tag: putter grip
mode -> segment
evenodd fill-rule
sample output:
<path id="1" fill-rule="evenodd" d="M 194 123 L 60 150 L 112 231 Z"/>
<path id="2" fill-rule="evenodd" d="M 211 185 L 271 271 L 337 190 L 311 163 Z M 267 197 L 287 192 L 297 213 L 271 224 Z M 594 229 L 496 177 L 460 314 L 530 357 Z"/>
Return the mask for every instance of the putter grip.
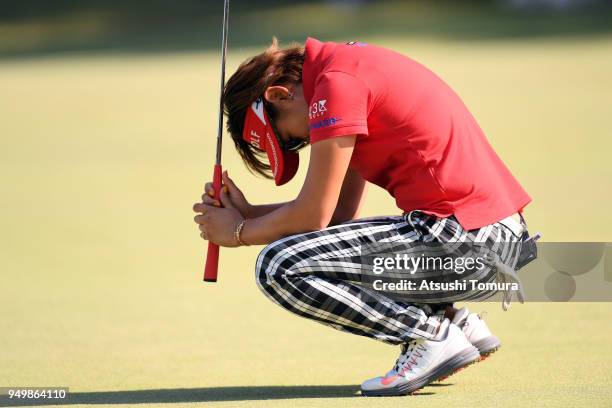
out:
<path id="1" fill-rule="evenodd" d="M 218 273 L 219 250 L 219 246 L 209 241 L 205 265 L 204 278 L 204 282 L 216 282 Z M 218 200 L 220 199 L 220 193 L 222 185 L 222 170 L 221 165 L 217 164 L 214 168 L 213 178 L 214 198 Z"/>

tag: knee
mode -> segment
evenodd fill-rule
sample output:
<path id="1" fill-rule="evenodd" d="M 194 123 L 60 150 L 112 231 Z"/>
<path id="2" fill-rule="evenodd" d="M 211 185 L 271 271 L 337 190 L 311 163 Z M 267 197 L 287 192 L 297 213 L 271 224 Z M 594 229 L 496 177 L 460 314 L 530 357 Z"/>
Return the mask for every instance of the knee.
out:
<path id="1" fill-rule="evenodd" d="M 262 288 L 269 285 L 272 280 L 276 280 L 284 274 L 285 269 L 283 266 L 283 261 L 287 255 L 287 246 L 280 241 L 275 241 L 275 242 L 268 244 L 259 254 L 256 261 L 255 276 L 257 284 Z"/>

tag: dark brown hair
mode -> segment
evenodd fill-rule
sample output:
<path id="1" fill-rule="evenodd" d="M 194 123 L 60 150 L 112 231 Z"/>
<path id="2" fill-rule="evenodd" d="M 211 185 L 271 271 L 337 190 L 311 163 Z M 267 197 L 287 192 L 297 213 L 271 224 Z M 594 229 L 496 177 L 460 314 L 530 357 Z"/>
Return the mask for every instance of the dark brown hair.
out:
<path id="1" fill-rule="evenodd" d="M 227 128 L 242 159 L 250 170 L 267 178 L 272 178 L 269 164 L 265 153 L 252 146 L 243 140 L 242 136 L 246 111 L 255 100 L 261 96 L 269 86 L 296 84 L 302 81 L 302 67 L 304 59 L 304 47 L 298 44 L 293 44 L 288 48 L 283 49 L 279 48 L 277 39 L 273 38 L 271 45 L 262 53 L 244 61 L 226 83 L 224 91 L 224 111 L 227 117 Z M 273 120 L 277 113 L 270 104 L 266 104 L 267 113 Z"/>

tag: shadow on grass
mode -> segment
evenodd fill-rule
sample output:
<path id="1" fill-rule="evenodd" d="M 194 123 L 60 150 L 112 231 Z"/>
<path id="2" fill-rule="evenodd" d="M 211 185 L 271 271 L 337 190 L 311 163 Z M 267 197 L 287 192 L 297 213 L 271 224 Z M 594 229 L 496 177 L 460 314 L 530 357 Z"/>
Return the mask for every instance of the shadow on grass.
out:
<path id="1" fill-rule="evenodd" d="M 358 385 L 342 385 L 322 386 L 313 385 L 311 386 L 257 386 L 251 387 L 243 386 L 197 388 L 140 390 L 68 393 L 68 397 L 64 400 L 53 399 L 45 400 L 22 400 L 10 399 L 5 395 L 0 396 L 0 407 L 64 405 L 134 404 L 173 403 L 208 402 L 274 400 L 285 399 L 324 398 L 347 398 L 360 397 Z M 433 392 L 420 391 L 412 395 L 417 396 L 433 395 Z"/>
<path id="2" fill-rule="evenodd" d="M 455 385 L 453 383 L 449 383 L 445 382 L 444 383 L 440 382 L 434 382 L 430 384 L 427 386 L 432 387 L 446 387 Z"/>

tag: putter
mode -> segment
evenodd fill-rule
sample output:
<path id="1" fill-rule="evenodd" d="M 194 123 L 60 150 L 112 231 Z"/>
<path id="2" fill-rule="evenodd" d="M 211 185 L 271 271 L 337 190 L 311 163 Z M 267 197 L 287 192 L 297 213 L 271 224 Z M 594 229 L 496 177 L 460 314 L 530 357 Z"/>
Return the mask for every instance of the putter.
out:
<path id="1" fill-rule="evenodd" d="M 216 145 L 216 157 L 213 175 L 214 198 L 220 201 L 220 193 L 222 185 L 222 173 L 221 160 L 222 144 L 223 122 L 223 107 L 224 103 L 223 99 L 225 80 L 225 72 L 227 45 L 229 9 L 229 0 L 224 0 L 222 40 L 221 57 L 221 75 L 220 88 L 218 129 Z M 216 282 L 218 273 L 219 251 L 219 246 L 209 241 L 208 247 L 203 281 L 208 282 Z"/>

